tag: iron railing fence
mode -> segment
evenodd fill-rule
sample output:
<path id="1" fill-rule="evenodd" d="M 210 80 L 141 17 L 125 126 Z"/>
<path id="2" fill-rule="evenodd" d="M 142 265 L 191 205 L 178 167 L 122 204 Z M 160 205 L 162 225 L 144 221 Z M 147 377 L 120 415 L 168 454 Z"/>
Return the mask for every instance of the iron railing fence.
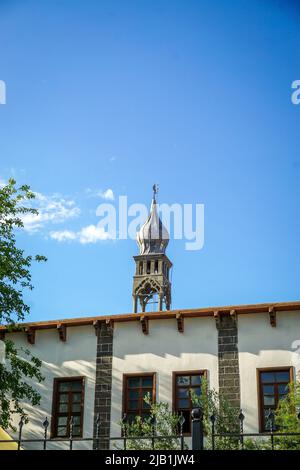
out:
<path id="1" fill-rule="evenodd" d="M 37 443 L 40 450 L 49 450 L 49 444 L 61 444 L 66 443 L 66 450 L 73 450 L 75 443 L 91 442 L 93 450 L 101 450 L 101 442 L 106 441 L 106 442 L 119 441 L 123 444 L 123 448 L 113 450 L 128 450 L 130 441 L 142 441 L 146 440 L 150 443 L 149 450 L 156 450 L 156 441 L 178 440 L 178 446 L 181 451 L 189 449 L 186 443 L 186 436 L 183 431 L 184 420 L 183 416 L 180 416 L 178 433 L 167 435 L 158 435 L 155 420 L 150 421 L 151 427 L 151 435 L 133 435 L 128 431 L 126 414 L 122 418 L 122 435 L 113 437 L 107 436 L 101 432 L 101 428 L 100 415 L 98 414 L 96 419 L 95 436 L 91 437 L 77 437 L 73 435 L 74 426 L 72 416 L 69 423 L 69 436 L 53 438 L 49 437 L 49 422 L 47 417 L 41 425 L 41 437 L 28 439 L 23 438 L 23 429 L 26 421 L 22 417 L 18 426 L 18 437 L 15 439 L 1 439 L 0 443 L 16 443 L 17 450 L 22 450 L 22 444 Z M 280 439 L 296 437 L 297 441 L 297 449 L 300 449 L 300 432 L 283 432 L 282 429 L 277 429 L 275 425 L 275 414 L 271 409 L 268 415 L 268 423 L 269 431 L 261 433 L 252 433 L 244 432 L 244 426 L 245 416 L 241 410 L 238 416 L 237 427 L 240 431 L 226 432 L 217 432 L 218 426 L 217 417 L 213 415 L 209 417 L 211 427 L 210 431 L 211 445 L 207 445 L 207 437 L 204 430 L 203 421 L 204 416 L 201 408 L 194 408 L 191 413 L 192 434 L 191 432 L 192 450 L 214 450 L 218 449 L 217 441 L 220 439 L 231 439 L 236 440 L 236 450 L 245 450 L 245 438 L 257 438 L 265 442 L 269 440 L 271 450 L 276 450 L 276 442 Z M 300 425 L 300 412 L 297 416 Z"/>
<path id="2" fill-rule="evenodd" d="M 109 442 L 116 441 L 123 441 L 123 450 L 127 450 L 127 445 L 128 441 L 138 441 L 142 440 L 146 441 L 151 442 L 151 450 L 156 450 L 155 445 L 156 441 L 161 441 L 165 442 L 169 440 L 178 440 L 180 450 L 185 450 L 185 437 L 183 431 L 183 427 L 185 420 L 182 413 L 179 417 L 178 423 L 179 427 L 177 434 L 172 434 L 162 436 L 157 434 L 156 423 L 155 418 L 156 417 L 152 416 L 149 422 L 151 429 L 151 435 L 137 435 L 130 433 L 128 435 L 128 418 L 126 414 L 124 414 L 122 420 L 122 436 L 113 437 L 109 437 Z"/>
<path id="3" fill-rule="evenodd" d="M 67 437 L 50 438 L 48 433 L 49 427 L 49 422 L 47 416 L 42 425 L 41 431 L 42 437 L 40 438 L 23 439 L 23 430 L 26 418 L 22 417 L 18 425 L 18 438 L 14 439 L 4 439 L 0 440 L 0 443 L 17 443 L 17 450 L 21 450 L 22 444 L 33 443 L 41 443 L 41 450 L 47 450 L 47 443 L 57 443 L 61 444 L 65 442 L 68 443 L 68 450 L 73 450 L 73 442 L 88 442 L 99 443 L 100 437 L 100 429 L 97 424 L 96 431 L 96 437 L 91 437 L 85 438 L 77 437 L 73 436 L 74 423 L 73 422 L 73 417 L 71 417 L 69 424 L 69 430 L 70 428 L 69 436 Z M 97 444 L 95 448 L 97 449 Z M 98 422 L 98 415 L 97 420 Z"/>
<path id="4" fill-rule="evenodd" d="M 217 446 L 217 439 L 236 439 L 237 446 L 236 446 L 235 450 L 245 450 L 245 438 L 256 438 L 256 444 L 262 443 L 266 444 L 269 439 L 270 449 L 272 451 L 276 450 L 276 444 L 281 439 L 294 437 L 297 438 L 297 449 L 300 449 L 300 432 L 286 432 L 281 428 L 276 427 L 275 422 L 275 414 L 273 410 L 269 410 L 267 418 L 267 425 L 268 431 L 260 433 L 254 433 L 244 432 L 244 427 L 245 415 L 241 409 L 238 418 L 237 427 L 240 431 L 226 432 L 216 432 L 217 418 L 215 415 L 210 416 L 211 430 L 210 428 L 211 445 L 210 450 L 216 450 Z M 192 450 L 203 450 L 205 447 L 205 435 L 203 423 L 203 413 L 201 408 L 197 408 L 192 411 Z M 300 411 L 296 416 L 300 423 Z"/>
<path id="5" fill-rule="evenodd" d="M 123 449 L 119 450 L 127 450 L 128 445 L 128 441 L 145 440 L 151 442 L 151 449 L 155 451 L 155 444 L 157 440 L 161 440 L 165 441 L 170 440 L 178 440 L 180 449 L 184 451 L 185 445 L 183 430 L 184 418 L 181 416 L 179 420 L 180 429 L 178 434 L 173 434 L 161 436 L 156 433 L 156 425 L 155 420 L 152 419 L 151 423 L 151 435 L 145 435 L 141 436 L 128 434 L 126 425 L 127 423 L 127 418 L 126 413 L 122 419 L 122 436 L 111 437 L 101 434 L 101 429 L 100 414 L 97 414 L 96 421 L 95 437 L 77 437 L 73 435 L 74 425 L 72 416 L 69 422 L 69 428 L 70 432 L 68 437 L 61 437 L 53 438 L 49 437 L 49 422 L 47 417 L 41 425 L 41 438 L 23 438 L 23 430 L 25 423 L 25 419 L 22 417 L 18 425 L 18 437 L 15 439 L 4 439 L 0 440 L 0 443 L 17 443 L 17 450 L 21 450 L 23 444 L 36 443 L 41 445 L 39 450 L 49 450 L 48 444 L 58 444 L 67 443 L 68 447 L 64 450 L 73 450 L 74 443 L 91 442 L 93 450 L 101 450 L 101 441 L 106 441 L 110 442 L 115 441 L 119 441 L 123 442 Z"/>

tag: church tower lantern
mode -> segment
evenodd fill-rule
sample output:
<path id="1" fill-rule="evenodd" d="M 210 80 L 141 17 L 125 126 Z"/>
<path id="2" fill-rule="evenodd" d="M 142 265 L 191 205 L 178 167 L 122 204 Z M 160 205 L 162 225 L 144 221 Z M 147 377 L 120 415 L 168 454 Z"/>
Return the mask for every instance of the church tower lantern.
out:
<path id="1" fill-rule="evenodd" d="M 149 308 L 150 304 L 158 304 L 158 311 L 166 310 L 170 310 L 171 302 L 171 292 L 170 271 L 172 264 L 165 253 L 169 240 L 169 233 L 158 216 L 156 197 L 158 188 L 156 184 L 153 187 L 153 195 L 150 212 L 147 220 L 141 227 L 137 235 L 137 241 L 140 252 L 134 259 L 136 264 L 136 271 L 133 280 L 133 301 L 135 314 L 139 311 L 145 312 L 147 307 L 150 310 L 156 310 L 157 308 Z"/>

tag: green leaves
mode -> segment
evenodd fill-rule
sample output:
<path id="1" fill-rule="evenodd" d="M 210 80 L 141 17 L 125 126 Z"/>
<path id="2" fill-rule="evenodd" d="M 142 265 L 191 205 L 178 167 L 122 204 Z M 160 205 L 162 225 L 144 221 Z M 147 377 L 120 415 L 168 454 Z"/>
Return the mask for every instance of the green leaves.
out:
<path id="1" fill-rule="evenodd" d="M 30 213 L 38 215 L 38 211 L 26 205 L 35 195 L 26 184 L 17 188 L 15 179 L 10 179 L 7 185 L 0 189 L 0 322 L 12 327 L 17 321 L 22 321 L 29 312 L 29 307 L 23 300 L 23 289 L 33 289 L 30 270 L 32 261 L 47 261 L 44 256 L 38 255 L 34 257 L 27 255 L 16 245 L 15 230 L 23 227 L 22 215 Z M 40 373 L 41 361 L 35 357 L 27 350 L 23 349 L 17 350 L 12 341 L 6 339 L 6 365 L 0 365 L 0 414 L 1 424 L 4 428 L 13 427 L 11 423 L 12 416 L 17 413 L 27 419 L 22 403 L 26 401 L 34 405 L 38 405 L 40 401 L 40 394 L 28 383 L 28 378 L 40 382 L 44 379 Z"/>
<path id="2" fill-rule="evenodd" d="M 22 348 L 18 350 L 11 340 L 5 340 L 6 348 L 6 360 L 10 367 L 0 364 L 0 406 L 1 410 L 0 417 L 0 425 L 4 428 L 8 428 L 15 429 L 11 421 L 14 414 L 18 414 L 19 416 L 24 418 L 26 423 L 28 419 L 27 415 L 23 408 L 23 401 L 29 401 L 34 406 L 40 404 L 40 394 L 26 381 L 29 379 L 37 380 L 39 382 L 45 380 L 40 372 L 41 362 L 38 358 L 34 357 L 28 350 Z M 18 354 L 22 351 L 22 357 Z"/>
<path id="3" fill-rule="evenodd" d="M 179 422 L 180 416 L 179 416 L 171 411 L 168 404 L 163 402 L 151 403 L 150 395 L 147 395 L 144 400 L 150 407 L 148 418 L 142 419 L 138 415 L 132 423 L 122 423 L 122 431 L 128 436 L 137 438 L 127 440 L 127 450 L 148 450 L 152 449 L 152 439 L 138 439 L 142 436 L 152 436 L 154 423 L 155 423 L 155 434 L 164 438 L 154 440 L 154 446 L 155 450 L 180 450 L 180 439 L 170 437 L 178 434 Z"/>
<path id="4" fill-rule="evenodd" d="M 15 236 L 15 230 L 23 227 L 23 222 L 21 216 L 27 213 L 34 214 L 38 214 L 37 210 L 27 206 L 28 201 L 33 199 L 35 196 L 28 186 L 24 185 L 17 187 L 15 179 L 10 179 L 7 185 L 0 189 L 0 323 L 13 323 L 24 319 L 25 315 L 29 312 L 29 308 L 23 300 L 23 289 L 33 289 L 31 278 L 30 268 L 33 260 L 32 256 L 25 255 L 23 250 L 17 247 Z M 33 259 L 38 262 L 46 261 L 45 257 L 37 254 Z"/>

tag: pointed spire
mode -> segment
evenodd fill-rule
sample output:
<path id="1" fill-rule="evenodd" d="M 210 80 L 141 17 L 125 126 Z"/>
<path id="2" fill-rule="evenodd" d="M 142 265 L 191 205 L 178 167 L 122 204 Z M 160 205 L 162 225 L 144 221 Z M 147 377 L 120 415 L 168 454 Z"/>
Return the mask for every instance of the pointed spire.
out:
<path id="1" fill-rule="evenodd" d="M 139 246 L 141 255 L 145 254 L 156 253 L 165 253 L 165 251 L 169 241 L 169 234 L 166 228 L 163 224 L 159 217 L 157 210 L 156 195 L 158 191 L 158 185 L 154 184 L 153 187 L 153 196 L 149 215 L 147 220 L 142 226 L 137 234 L 137 242 Z"/>

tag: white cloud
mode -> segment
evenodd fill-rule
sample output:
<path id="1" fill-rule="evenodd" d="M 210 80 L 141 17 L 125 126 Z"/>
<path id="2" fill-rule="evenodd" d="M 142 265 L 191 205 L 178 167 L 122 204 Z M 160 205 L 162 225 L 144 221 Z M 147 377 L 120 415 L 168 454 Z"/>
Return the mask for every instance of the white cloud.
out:
<path id="1" fill-rule="evenodd" d="M 112 235 L 105 231 L 103 227 L 98 227 L 92 224 L 91 225 L 81 228 L 81 230 L 77 232 L 71 231 L 70 230 L 54 231 L 50 232 L 50 237 L 55 240 L 59 242 L 63 242 L 68 241 L 75 240 L 82 244 L 88 244 L 95 243 L 99 241 L 108 240 L 113 239 Z"/>
<path id="2" fill-rule="evenodd" d="M 90 226 L 83 227 L 78 234 L 79 242 L 82 244 L 95 243 L 100 240 L 105 240 L 112 239 L 112 237 L 109 233 L 105 231 L 103 227 L 98 227 L 94 225 L 88 225 Z"/>
<path id="3" fill-rule="evenodd" d="M 31 202 L 31 206 L 38 208 L 38 215 L 28 213 L 23 215 L 22 218 L 25 230 L 32 233 L 42 229 L 46 225 L 50 223 L 52 224 L 61 223 L 69 219 L 77 217 L 80 213 L 80 209 L 78 208 L 73 200 L 65 198 L 58 194 L 54 194 L 50 196 L 46 196 L 40 193 L 35 193 L 36 199 Z"/>
<path id="4" fill-rule="evenodd" d="M 50 236 L 51 238 L 60 242 L 62 242 L 76 239 L 76 233 L 72 231 L 68 230 L 63 230 L 61 231 L 54 231 L 50 232 Z"/>
<path id="5" fill-rule="evenodd" d="M 115 198 L 113 190 L 110 188 L 104 191 L 100 190 L 94 190 L 90 188 L 87 188 L 86 191 L 87 194 L 92 197 L 99 197 L 106 200 L 114 200 Z"/>

